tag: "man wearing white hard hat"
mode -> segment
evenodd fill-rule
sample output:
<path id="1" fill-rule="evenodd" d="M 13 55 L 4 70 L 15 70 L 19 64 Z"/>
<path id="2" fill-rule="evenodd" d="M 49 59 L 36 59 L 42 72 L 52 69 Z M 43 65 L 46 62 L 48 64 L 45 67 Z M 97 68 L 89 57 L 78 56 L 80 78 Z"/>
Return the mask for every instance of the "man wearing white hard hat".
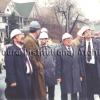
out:
<path id="1" fill-rule="evenodd" d="M 43 61 L 45 70 L 43 71 L 45 71 L 44 76 L 45 74 L 45 82 L 48 92 L 48 99 L 50 100 L 54 100 L 54 98 L 55 92 L 54 94 L 55 90 L 56 78 L 55 73 L 56 61 L 56 57 L 57 56 L 53 55 L 54 49 L 54 47 L 50 45 L 48 45 L 48 41 L 49 37 L 47 33 L 45 32 L 41 32 L 39 38 L 40 42 L 40 46 L 42 61 Z"/>
<path id="2" fill-rule="evenodd" d="M 90 27 L 88 26 L 84 26 L 77 32 L 77 36 L 74 40 L 73 38 L 72 45 L 76 45 L 76 46 L 80 45 L 80 44 L 84 37 L 83 36 L 83 35 L 86 30 L 90 30 Z"/>
<path id="3" fill-rule="evenodd" d="M 42 29 L 41 27 L 41 32 L 45 32 L 48 33 L 48 29 L 44 27 Z"/>
<path id="4" fill-rule="evenodd" d="M 37 40 L 39 36 L 41 27 L 39 22 L 37 21 L 32 21 L 30 24 L 30 33 L 26 35 L 25 39 L 24 40 L 24 45 L 27 50 L 27 51 L 29 55 L 29 57 L 31 61 L 34 72 L 33 75 L 33 81 L 32 79 L 33 83 L 32 82 L 33 86 L 33 93 L 32 91 L 33 95 L 33 100 L 45 100 L 46 94 L 45 84 L 44 75 L 44 67 L 41 61 L 41 58 L 39 54 L 40 50 L 39 52 L 39 45 Z"/>
<path id="5" fill-rule="evenodd" d="M 89 26 L 84 26 L 78 31 L 77 35 L 80 36 L 82 36 L 83 35 L 85 31 L 90 30 L 91 30 Z"/>
<path id="6" fill-rule="evenodd" d="M 81 81 L 82 77 L 81 79 L 82 72 L 81 67 L 79 61 L 78 51 L 77 47 L 72 46 L 72 43 L 71 43 L 73 39 L 72 40 L 72 35 L 68 33 L 64 33 L 62 36 L 62 44 L 61 48 L 57 51 L 57 72 L 56 70 L 57 74 L 56 72 L 57 76 L 57 81 L 60 82 L 61 86 L 61 100 L 69 100 L 68 96 L 69 97 L 68 95 L 69 93 L 72 99 L 70 100 L 78 100 L 77 93 L 79 93 L 81 90 Z"/>
<path id="7" fill-rule="evenodd" d="M 24 33 L 22 33 L 19 29 L 15 29 L 11 31 L 10 37 L 13 43 L 12 44 L 12 45 L 7 48 L 5 55 L 5 62 L 6 76 L 6 80 L 7 86 L 5 92 L 5 94 L 7 98 L 7 100 L 13 100 L 11 99 L 16 100 L 14 99 L 21 100 L 27 100 L 31 99 L 31 85 L 29 84 L 31 81 L 31 75 L 30 75 L 32 71 L 32 67 L 31 62 L 30 62 L 28 57 L 26 57 L 26 53 L 25 55 L 23 47 L 24 39 Z M 29 70 L 30 68 L 31 66 L 31 70 Z"/>
<path id="8" fill-rule="evenodd" d="M 85 92 L 86 94 L 87 92 L 87 100 L 94 100 L 94 94 L 99 94 L 100 96 L 100 85 L 99 87 L 100 81 L 100 63 L 99 58 L 100 60 L 99 54 L 98 54 L 100 46 L 98 45 L 100 44 L 99 40 L 96 39 L 91 36 L 93 36 L 93 32 L 92 29 L 87 26 L 83 26 L 79 31 L 77 34 L 78 34 L 78 35 L 83 37 L 83 41 L 80 46 L 80 55 L 82 59 L 81 58 L 82 64 L 83 68 L 84 66 L 84 71 L 86 75 L 85 79 L 86 85 L 87 86 L 82 88 L 87 88 Z"/>
<path id="9" fill-rule="evenodd" d="M 45 32 L 41 32 L 39 38 L 40 46 L 44 46 L 43 45 L 45 46 L 47 44 L 49 37 L 47 33 Z"/>

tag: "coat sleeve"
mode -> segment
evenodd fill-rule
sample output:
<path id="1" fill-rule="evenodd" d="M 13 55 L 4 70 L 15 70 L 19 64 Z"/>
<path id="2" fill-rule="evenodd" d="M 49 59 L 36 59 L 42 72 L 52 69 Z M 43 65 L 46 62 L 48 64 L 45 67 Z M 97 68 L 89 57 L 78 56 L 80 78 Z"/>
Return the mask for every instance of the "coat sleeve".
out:
<path id="1" fill-rule="evenodd" d="M 85 67 L 84 64 L 85 66 L 84 58 L 85 54 L 84 56 L 84 51 L 80 50 L 82 49 L 80 47 L 78 50 L 78 57 L 79 61 L 78 59 L 79 63 L 80 71 L 80 76 L 85 77 Z"/>
<path id="2" fill-rule="evenodd" d="M 61 70 L 62 72 L 61 68 L 62 64 L 61 65 L 62 60 L 61 59 L 61 55 L 59 55 L 59 50 L 57 50 L 56 57 L 56 76 L 57 80 L 59 78 L 61 78 Z"/>
<path id="3" fill-rule="evenodd" d="M 7 84 L 10 84 L 16 82 L 16 76 L 14 62 L 14 54 L 12 49 L 10 48 L 9 47 L 6 51 L 5 56 L 5 62 L 6 76 L 6 80 Z"/>

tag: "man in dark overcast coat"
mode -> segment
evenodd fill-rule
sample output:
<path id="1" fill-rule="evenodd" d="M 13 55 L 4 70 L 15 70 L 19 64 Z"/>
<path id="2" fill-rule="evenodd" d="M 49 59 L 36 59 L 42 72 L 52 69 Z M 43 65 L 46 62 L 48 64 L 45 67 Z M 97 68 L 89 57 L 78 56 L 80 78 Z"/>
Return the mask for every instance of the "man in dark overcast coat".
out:
<path id="1" fill-rule="evenodd" d="M 57 52 L 57 72 L 56 70 L 57 74 L 57 79 L 58 77 L 57 81 L 60 82 L 61 86 L 61 100 L 68 100 L 68 94 L 72 94 L 71 95 L 72 100 L 78 100 L 77 93 L 79 93 L 81 90 L 81 76 L 83 76 L 82 69 L 79 62 L 78 49 L 76 46 L 73 46 L 71 45 L 72 37 L 69 33 L 65 33 L 64 35 L 63 33 L 62 40 L 63 43 L 61 47 Z"/>

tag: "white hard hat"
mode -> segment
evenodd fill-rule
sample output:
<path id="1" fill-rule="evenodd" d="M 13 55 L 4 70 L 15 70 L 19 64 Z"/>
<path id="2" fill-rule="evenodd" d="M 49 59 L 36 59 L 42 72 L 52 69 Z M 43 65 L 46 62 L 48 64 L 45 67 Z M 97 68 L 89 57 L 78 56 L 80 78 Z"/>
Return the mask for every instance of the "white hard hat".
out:
<path id="1" fill-rule="evenodd" d="M 45 32 L 48 33 L 48 32 L 47 28 L 43 27 L 41 30 L 41 32 Z"/>
<path id="2" fill-rule="evenodd" d="M 41 27 L 39 22 L 37 21 L 32 21 L 30 24 L 30 28 L 40 29 Z"/>
<path id="3" fill-rule="evenodd" d="M 85 31 L 90 29 L 90 27 L 88 26 L 84 26 L 78 31 L 77 35 L 80 36 L 82 36 Z"/>
<path id="4" fill-rule="evenodd" d="M 40 39 L 49 38 L 48 34 L 45 32 L 41 32 L 39 38 Z"/>
<path id="5" fill-rule="evenodd" d="M 73 38 L 71 34 L 67 33 L 64 33 L 62 36 L 62 42 L 64 39 Z"/>
<path id="6" fill-rule="evenodd" d="M 17 35 L 21 34 L 25 34 L 23 33 L 18 29 L 14 29 L 14 31 L 13 29 L 10 35 L 10 37 L 11 39 Z"/>

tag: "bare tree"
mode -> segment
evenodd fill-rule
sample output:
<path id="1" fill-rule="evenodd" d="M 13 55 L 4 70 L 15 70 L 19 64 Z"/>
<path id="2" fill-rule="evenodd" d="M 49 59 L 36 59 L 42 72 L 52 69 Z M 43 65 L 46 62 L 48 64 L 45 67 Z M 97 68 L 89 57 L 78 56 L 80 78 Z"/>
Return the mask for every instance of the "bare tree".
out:
<path id="1" fill-rule="evenodd" d="M 78 9 L 77 11 L 76 5 L 74 1 L 75 0 L 56 0 L 54 7 L 54 10 L 58 20 L 60 24 L 64 25 L 65 27 L 65 32 L 73 33 L 72 32 L 73 30 L 75 25 L 76 25 L 78 19 L 80 15 Z"/>

